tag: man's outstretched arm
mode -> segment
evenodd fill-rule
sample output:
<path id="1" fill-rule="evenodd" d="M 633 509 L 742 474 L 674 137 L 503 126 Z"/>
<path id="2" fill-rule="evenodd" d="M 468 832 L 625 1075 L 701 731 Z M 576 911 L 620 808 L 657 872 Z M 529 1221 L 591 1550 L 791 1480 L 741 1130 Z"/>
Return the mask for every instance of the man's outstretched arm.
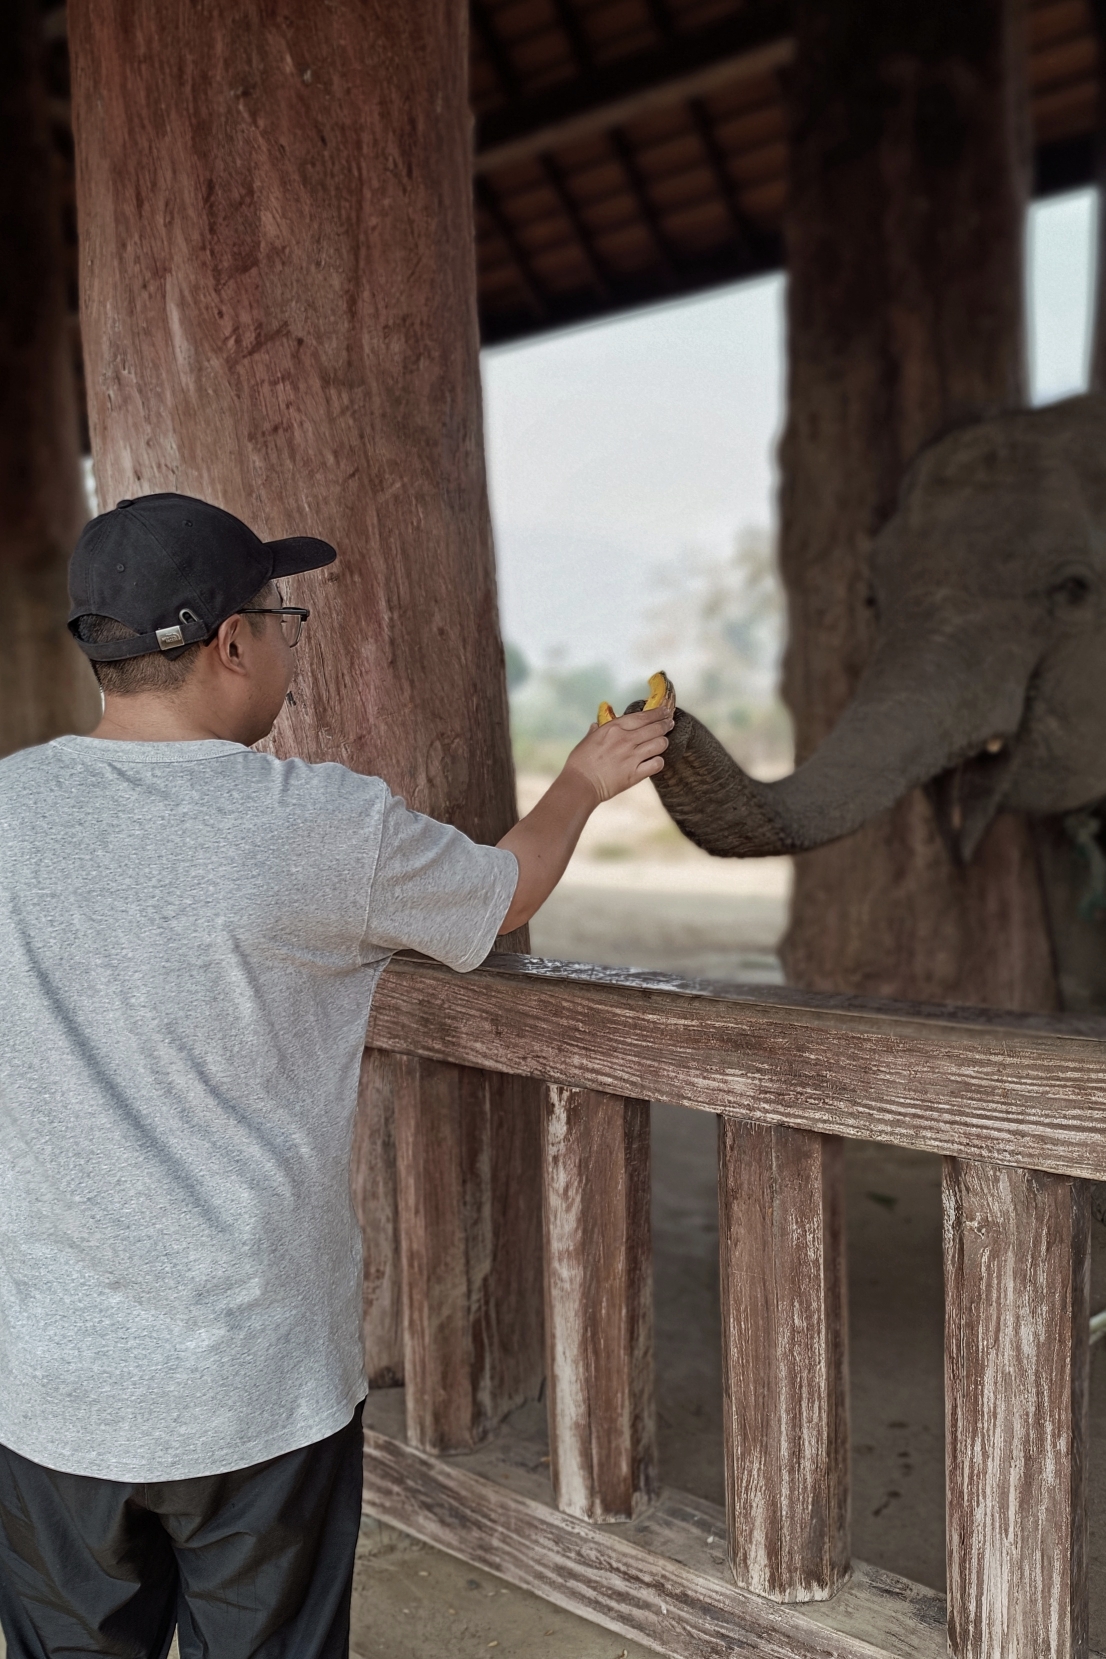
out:
<path id="1" fill-rule="evenodd" d="M 593 725 L 583 740 L 572 750 L 560 774 L 532 810 L 497 843 L 515 856 L 519 867 L 518 885 L 500 931 L 507 933 L 529 921 L 560 880 L 591 812 L 601 803 L 661 770 L 672 717 L 667 707 L 627 714 L 602 726 Z"/>

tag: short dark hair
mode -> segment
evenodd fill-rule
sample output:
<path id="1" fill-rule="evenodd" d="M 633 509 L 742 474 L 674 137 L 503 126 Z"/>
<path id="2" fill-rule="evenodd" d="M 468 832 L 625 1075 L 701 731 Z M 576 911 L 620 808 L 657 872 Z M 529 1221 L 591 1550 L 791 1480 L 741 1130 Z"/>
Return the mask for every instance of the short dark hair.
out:
<path id="1" fill-rule="evenodd" d="M 175 692 L 187 681 L 194 669 L 203 646 L 215 638 L 213 633 L 207 641 L 194 643 L 167 655 L 160 651 L 114 661 L 92 661 L 91 666 L 104 695 L 122 696 L 146 692 Z M 108 616 L 90 614 L 78 618 L 77 625 L 79 637 L 90 643 L 102 643 L 138 637 L 134 630 Z M 257 605 L 267 593 L 271 584 L 267 583 L 249 602 L 250 606 Z M 263 618 L 249 614 L 247 621 L 256 633 L 263 625 Z"/>

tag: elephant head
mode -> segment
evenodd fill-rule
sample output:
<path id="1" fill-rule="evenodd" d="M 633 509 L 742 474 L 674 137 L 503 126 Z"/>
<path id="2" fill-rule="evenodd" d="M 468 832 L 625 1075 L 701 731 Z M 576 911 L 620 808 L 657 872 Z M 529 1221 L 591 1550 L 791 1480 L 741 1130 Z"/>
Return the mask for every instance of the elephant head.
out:
<path id="1" fill-rule="evenodd" d="M 738 857 L 800 852 L 849 834 L 915 786 L 929 785 L 947 843 L 967 863 L 996 811 L 1015 810 L 1038 815 L 1063 814 L 1106 797 L 1106 396 L 1086 395 L 1039 410 L 1002 415 L 950 433 L 922 452 L 908 471 L 897 510 L 874 542 L 871 599 L 878 617 L 875 650 L 852 701 L 819 749 L 788 777 L 770 784 L 751 779 L 696 718 L 678 710 L 664 770 L 655 780 L 662 801 L 685 835 L 712 854 Z"/>

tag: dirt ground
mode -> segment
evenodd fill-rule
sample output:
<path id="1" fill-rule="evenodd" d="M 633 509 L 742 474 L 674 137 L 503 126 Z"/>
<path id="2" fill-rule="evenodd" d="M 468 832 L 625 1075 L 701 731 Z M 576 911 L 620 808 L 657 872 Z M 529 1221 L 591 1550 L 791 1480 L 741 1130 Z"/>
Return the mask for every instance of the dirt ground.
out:
<path id="1" fill-rule="evenodd" d="M 940 1162 L 934 1157 L 866 1143 L 850 1143 L 846 1150 L 849 1268 L 853 1547 L 855 1556 L 932 1587 L 944 1588 L 942 1308 Z M 532 925 L 532 949 L 545 956 L 763 981 L 781 977 L 775 950 L 785 924 L 790 872 L 783 859 L 731 864 L 708 860 L 674 836 L 648 785 L 596 813 L 568 876 Z M 721 1503 L 723 1495 L 715 1153 L 716 1123 L 710 1115 L 653 1105 L 653 1199 L 660 1474 L 665 1483 Z M 645 1659 L 649 1651 L 369 1520 L 363 1529 L 355 1584 L 352 1659 L 492 1659 Z M 1106 1650 L 1106 1342 L 1092 1351 L 1091 1519 L 1092 1647 Z M 1095 1224 L 1094 1308 L 1106 1307 L 1106 1230 Z M 523 806 L 536 797 L 541 780 L 521 780 Z"/>

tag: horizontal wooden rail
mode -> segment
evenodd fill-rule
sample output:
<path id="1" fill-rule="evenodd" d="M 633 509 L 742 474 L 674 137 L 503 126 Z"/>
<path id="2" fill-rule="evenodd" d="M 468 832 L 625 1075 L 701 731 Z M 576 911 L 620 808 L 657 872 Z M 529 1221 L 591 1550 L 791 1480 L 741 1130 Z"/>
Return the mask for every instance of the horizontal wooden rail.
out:
<path id="1" fill-rule="evenodd" d="M 421 958 L 397 956 L 384 975 L 374 999 L 369 1045 L 631 1098 L 660 1100 L 754 1122 L 778 1124 L 1098 1180 L 1106 1178 L 1106 1023 L 815 996 L 776 987 L 738 987 L 512 956 L 493 956 L 477 971 L 461 976 Z"/>

